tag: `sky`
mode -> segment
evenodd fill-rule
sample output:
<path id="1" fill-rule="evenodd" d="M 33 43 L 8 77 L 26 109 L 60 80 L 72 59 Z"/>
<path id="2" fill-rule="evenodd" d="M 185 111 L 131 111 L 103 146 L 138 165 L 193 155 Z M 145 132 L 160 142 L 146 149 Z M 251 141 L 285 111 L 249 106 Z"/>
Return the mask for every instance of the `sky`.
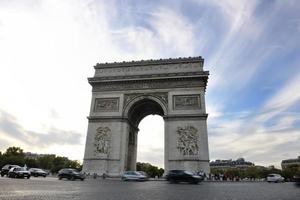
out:
<path id="1" fill-rule="evenodd" d="M 258 0 L 246 1 L 226 0 L 222 1 L 212 0 L 168 0 L 164 1 L 130 0 L 101 1 L 83 0 L 30 0 L 24 1 L 0 0 L 0 152 L 11 146 L 18 146 L 27 151 L 38 153 L 51 153 L 83 161 L 83 157 L 91 98 L 91 88 L 86 79 L 94 75 L 94 67 L 95 63 L 195 56 L 201 56 L 205 59 L 204 69 L 210 72 L 206 94 L 206 104 L 208 116 L 208 135 L 210 160 L 221 159 L 236 159 L 240 157 L 259 165 L 280 167 L 281 160 L 300 156 L 300 3 L 296 0 Z M 164 122 L 160 116 L 148 116 L 139 124 L 138 161 L 149 162 L 163 167 L 163 130 Z"/>

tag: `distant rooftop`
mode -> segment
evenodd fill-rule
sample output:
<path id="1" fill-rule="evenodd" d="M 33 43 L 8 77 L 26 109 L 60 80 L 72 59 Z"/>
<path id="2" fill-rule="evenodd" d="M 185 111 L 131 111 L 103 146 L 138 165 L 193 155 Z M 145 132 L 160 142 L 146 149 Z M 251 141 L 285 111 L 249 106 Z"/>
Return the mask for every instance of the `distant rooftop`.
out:
<path id="1" fill-rule="evenodd" d="M 287 163 L 300 162 L 300 156 L 297 157 L 299 158 L 294 158 L 290 159 L 282 160 L 282 163 Z"/>
<path id="2" fill-rule="evenodd" d="M 231 160 L 233 159 L 226 160 L 222 160 L 218 159 L 214 161 L 211 161 L 210 164 L 211 167 L 225 167 L 225 166 L 229 167 L 229 166 L 231 167 L 238 166 L 236 167 L 241 166 L 254 166 L 254 163 L 247 161 L 246 162 L 244 158 L 239 158 L 236 160 Z"/>

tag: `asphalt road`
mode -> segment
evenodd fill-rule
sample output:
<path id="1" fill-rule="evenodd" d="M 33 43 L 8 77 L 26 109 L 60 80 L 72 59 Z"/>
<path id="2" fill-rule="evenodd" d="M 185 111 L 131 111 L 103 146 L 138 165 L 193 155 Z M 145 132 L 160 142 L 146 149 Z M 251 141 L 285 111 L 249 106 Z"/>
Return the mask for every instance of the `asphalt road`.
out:
<path id="1" fill-rule="evenodd" d="M 296 187 L 294 183 L 278 183 L 256 182 L 203 182 L 197 185 L 189 184 L 170 184 L 165 181 L 131 182 L 123 182 L 120 180 L 114 180 L 90 179 L 83 181 L 72 181 L 62 180 L 60 181 L 56 178 L 46 177 L 48 178 L 14 179 L 4 177 L 0 179 L 0 200 L 35 200 L 39 199 L 52 200 L 64 200 L 68 199 L 77 200 L 92 200 L 96 199 L 111 200 L 148 200 L 152 199 L 159 200 L 195 200 L 193 199 L 210 200 L 254 200 L 296 200 L 300 199 L 300 187 Z"/>

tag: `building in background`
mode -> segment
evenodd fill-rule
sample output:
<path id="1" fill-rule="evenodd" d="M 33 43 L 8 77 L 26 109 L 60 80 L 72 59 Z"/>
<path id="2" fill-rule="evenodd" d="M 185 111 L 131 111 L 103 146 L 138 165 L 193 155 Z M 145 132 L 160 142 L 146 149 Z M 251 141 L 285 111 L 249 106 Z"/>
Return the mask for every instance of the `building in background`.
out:
<path id="1" fill-rule="evenodd" d="M 291 159 L 282 160 L 281 165 L 282 169 L 285 169 L 292 166 L 300 166 L 300 156 L 297 157 L 299 158 Z"/>
<path id="2" fill-rule="evenodd" d="M 254 163 L 247 161 L 246 162 L 244 158 L 239 158 L 236 160 L 231 160 L 233 159 L 225 160 L 219 160 L 211 161 L 210 164 L 210 168 L 213 169 L 221 169 L 238 168 L 245 168 L 249 167 L 254 166 Z"/>
<path id="3" fill-rule="evenodd" d="M 25 152 L 25 154 L 24 152 L 25 158 L 31 159 L 35 159 L 35 160 L 41 157 L 52 155 L 55 156 L 55 154 L 41 154 L 29 152 Z"/>

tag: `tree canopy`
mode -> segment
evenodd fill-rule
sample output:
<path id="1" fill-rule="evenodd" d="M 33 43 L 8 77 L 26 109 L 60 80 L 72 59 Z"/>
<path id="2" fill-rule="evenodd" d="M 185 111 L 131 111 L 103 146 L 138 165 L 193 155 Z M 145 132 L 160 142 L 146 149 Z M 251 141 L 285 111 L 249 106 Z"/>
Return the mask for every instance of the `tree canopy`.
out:
<path id="1" fill-rule="evenodd" d="M 160 168 L 157 167 L 152 165 L 149 163 L 145 163 L 137 162 L 136 166 L 137 170 L 138 171 L 142 171 L 146 172 L 149 176 L 154 178 L 154 177 L 158 176 L 156 177 L 161 177 L 163 175 L 164 171 L 164 169 Z"/>
<path id="2" fill-rule="evenodd" d="M 75 160 L 70 160 L 66 157 L 62 157 L 54 155 L 46 155 L 39 157 L 35 159 L 30 158 L 26 158 L 26 157 L 23 151 L 24 150 L 19 147 L 14 147 L 14 146 L 6 149 L 5 153 L 0 152 L 0 167 L 2 168 L 4 165 L 9 164 L 13 164 L 21 166 L 27 165 L 27 167 L 32 168 L 40 168 L 51 171 L 53 173 L 57 173 L 60 169 L 65 168 L 74 168 L 80 170 L 82 169 L 82 166 L 79 161 Z"/>

